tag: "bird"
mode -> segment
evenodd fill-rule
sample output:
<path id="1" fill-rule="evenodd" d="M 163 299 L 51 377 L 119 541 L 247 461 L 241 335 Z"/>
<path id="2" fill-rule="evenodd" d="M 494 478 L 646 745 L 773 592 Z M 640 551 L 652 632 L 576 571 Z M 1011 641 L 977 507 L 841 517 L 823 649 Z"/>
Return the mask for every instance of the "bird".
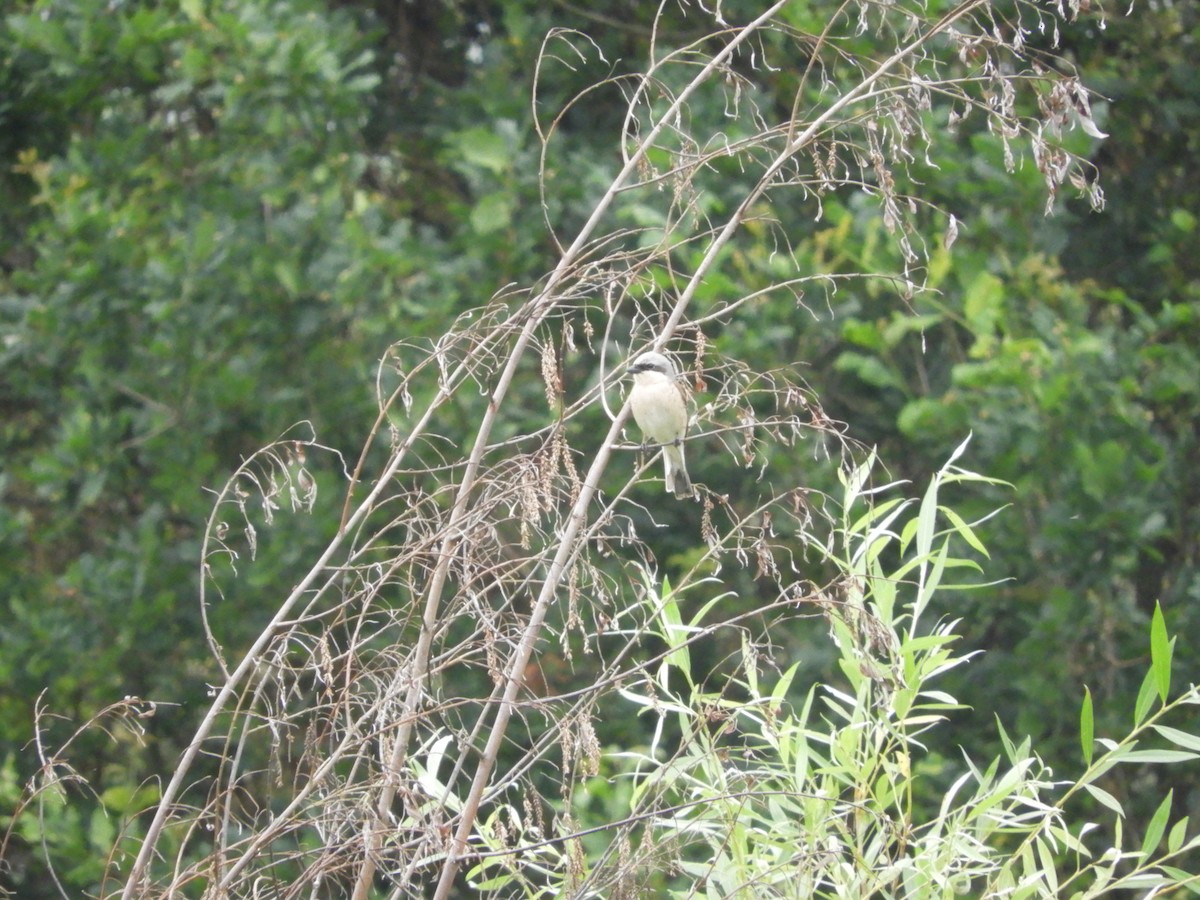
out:
<path id="1" fill-rule="evenodd" d="M 679 380 L 675 366 L 669 358 L 657 352 L 647 352 L 637 357 L 629 368 L 634 383 L 629 398 L 632 415 L 647 440 L 662 446 L 665 470 L 664 479 L 666 490 L 678 498 L 693 497 L 693 488 L 686 469 L 683 446 L 688 420 L 686 387 Z"/>

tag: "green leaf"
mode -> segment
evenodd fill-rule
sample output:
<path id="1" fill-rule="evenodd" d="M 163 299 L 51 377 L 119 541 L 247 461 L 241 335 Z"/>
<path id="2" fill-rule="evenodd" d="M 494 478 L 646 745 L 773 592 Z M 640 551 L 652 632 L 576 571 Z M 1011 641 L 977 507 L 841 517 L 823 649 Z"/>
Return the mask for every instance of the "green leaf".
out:
<path id="1" fill-rule="evenodd" d="M 785 700 L 788 691 L 801 664 L 798 660 L 784 672 L 771 691 L 771 699 L 780 704 Z"/>
<path id="2" fill-rule="evenodd" d="M 974 549 L 986 558 L 990 558 L 985 546 L 975 533 L 973 529 L 954 509 L 942 505 L 941 511 L 952 524 L 956 532 Z"/>
<path id="3" fill-rule="evenodd" d="M 953 464 L 965 453 L 973 437 L 973 433 L 968 433 L 967 437 L 962 440 L 953 451 L 941 470 L 941 474 L 945 475 Z M 974 473 L 964 473 L 963 470 L 959 470 L 960 474 L 972 475 Z"/>
<path id="4" fill-rule="evenodd" d="M 1085 765 L 1090 766 L 1093 755 L 1094 729 L 1093 703 L 1089 688 L 1085 684 L 1085 694 L 1081 708 L 1080 719 L 1080 737 Z"/>
<path id="5" fill-rule="evenodd" d="M 875 322 L 865 321 L 852 316 L 844 321 L 841 331 L 843 339 L 848 342 L 872 350 L 881 350 L 885 348 L 879 325 Z"/>
<path id="6" fill-rule="evenodd" d="M 1151 665 L 1160 699 L 1165 703 L 1168 699 L 1170 686 L 1173 643 L 1168 637 L 1165 621 L 1160 604 L 1156 603 L 1151 625 Z"/>
<path id="7" fill-rule="evenodd" d="M 1139 726 L 1144 722 L 1154 704 L 1156 693 L 1156 686 L 1153 666 L 1147 672 L 1139 692 L 1134 711 L 1134 725 Z"/>
<path id="8" fill-rule="evenodd" d="M 1173 226 L 1178 229 L 1187 233 L 1191 233 L 1196 229 L 1197 221 L 1196 216 L 1184 209 L 1174 209 L 1170 215 L 1170 220 Z"/>
<path id="9" fill-rule="evenodd" d="M 977 274 L 967 287 L 963 299 L 963 312 L 969 329 L 978 341 L 986 341 L 993 336 L 997 326 L 1003 316 L 1005 292 L 1004 286 L 998 277 L 988 272 L 984 271 Z"/>
<path id="10" fill-rule="evenodd" d="M 916 535 L 916 553 L 922 559 L 927 558 L 931 552 L 935 529 L 936 516 L 938 508 L 937 497 L 940 481 L 936 476 L 930 483 L 922 502 L 918 515 L 918 523 Z"/>
<path id="11" fill-rule="evenodd" d="M 903 508 L 908 505 L 910 501 L 899 498 L 893 498 L 871 507 L 845 530 L 850 534 L 866 534 L 870 526 L 885 515 L 890 514 L 881 527 L 887 528 Z"/>
<path id="12" fill-rule="evenodd" d="M 366 92 L 371 90 L 377 86 L 381 80 L 379 76 L 373 73 L 369 73 L 352 77 L 346 80 L 345 84 L 347 88 L 355 92 Z"/>
<path id="13" fill-rule="evenodd" d="M 902 434 L 910 438 L 925 437 L 935 428 L 946 428 L 945 421 L 948 415 L 954 415 L 955 410 L 948 410 L 945 400 L 920 397 L 909 401 L 902 406 L 896 417 L 896 426 Z"/>
<path id="14" fill-rule="evenodd" d="M 490 866 L 482 864 L 473 868 L 469 871 L 468 876 L 472 889 L 476 891 L 491 891 L 500 889 L 512 883 L 514 876 L 503 872 L 497 875 L 482 881 L 475 880 Z M 496 867 L 492 864 L 491 868 Z"/>
<path id="15" fill-rule="evenodd" d="M 95 808 L 90 817 L 88 832 L 89 843 L 93 848 L 105 850 L 112 846 L 112 841 L 116 831 L 116 820 L 101 808 Z"/>
<path id="16" fill-rule="evenodd" d="M 934 564 L 924 579 L 918 596 L 912 608 L 911 619 L 914 629 L 926 606 L 936 591 L 946 567 L 948 557 L 949 543 L 942 543 L 941 549 L 934 560 Z"/>
<path id="17" fill-rule="evenodd" d="M 1171 809 L 1173 798 L 1173 789 L 1170 789 L 1148 824 L 1141 848 L 1144 859 L 1148 861 L 1160 842 L 1165 831 Z"/>
<path id="18" fill-rule="evenodd" d="M 1052 893 L 1057 894 L 1059 888 L 1055 862 L 1053 853 L 1047 843 L 1040 839 L 1035 839 L 1035 845 L 1041 867 L 1041 873 Z"/>
<path id="19" fill-rule="evenodd" d="M 998 715 L 995 718 L 997 729 L 1007 756 L 1012 761 L 1016 755 L 1016 750 Z"/>
<path id="20" fill-rule="evenodd" d="M 892 627 L 897 590 L 896 583 L 885 576 L 877 561 L 873 560 L 870 565 L 872 581 L 872 588 L 871 595 L 875 611 L 881 623 L 886 627 Z"/>
<path id="21" fill-rule="evenodd" d="M 684 626 L 675 591 L 671 589 L 669 582 L 664 579 L 663 589 L 659 612 L 663 639 L 671 649 L 664 658 L 664 665 L 676 668 L 689 680 L 691 671 L 688 643 L 689 629 Z"/>
<path id="22" fill-rule="evenodd" d="M 1092 853 L 1084 843 L 1075 835 L 1065 828 L 1052 825 L 1048 825 L 1048 832 L 1055 841 L 1060 843 L 1072 852 L 1084 856 L 1091 857 Z"/>
<path id="23" fill-rule="evenodd" d="M 503 172 L 511 165 L 512 153 L 508 142 L 505 138 L 488 127 L 476 126 L 449 135 L 446 140 L 457 152 L 458 156 L 468 164 L 498 174 Z"/>
<path id="24" fill-rule="evenodd" d="M 1169 853 L 1175 853 L 1181 848 L 1186 837 L 1186 833 L 1189 822 L 1189 816 L 1184 816 L 1172 826 L 1170 833 L 1168 836 L 1167 847 Z"/>
<path id="25" fill-rule="evenodd" d="M 851 373 L 867 385 L 876 388 L 902 391 L 906 388 L 903 380 L 877 357 L 850 351 L 846 351 L 840 354 L 835 361 L 834 370 L 840 372 Z"/>
<path id="26" fill-rule="evenodd" d="M 1119 801 L 1111 794 L 1105 790 L 1093 784 L 1086 784 L 1083 787 L 1092 797 L 1102 804 L 1122 817 L 1124 817 L 1124 811 Z"/>
<path id="27" fill-rule="evenodd" d="M 839 480 L 846 488 L 843 503 L 845 509 L 851 509 L 861 497 L 877 458 L 875 450 L 871 450 L 863 462 L 848 472 L 843 468 L 839 468 L 838 473 Z"/>
<path id="28" fill-rule="evenodd" d="M 1096 761 L 1093 768 L 1089 769 L 1080 779 L 1079 784 L 1080 787 L 1096 781 L 1121 762 L 1119 755 L 1107 755 Z"/>
<path id="29" fill-rule="evenodd" d="M 1194 873 L 1172 866 L 1161 866 L 1163 872 L 1173 879 L 1174 884 L 1183 886 L 1186 889 L 1193 895 L 1200 896 L 1200 878 Z"/>
<path id="30" fill-rule="evenodd" d="M 301 287 L 299 273 L 294 265 L 290 261 L 280 260 L 274 265 L 274 274 L 289 296 L 295 298 L 301 293 Z"/>
<path id="31" fill-rule="evenodd" d="M 512 222 L 514 206 L 511 193 L 505 192 L 496 192 L 483 196 L 470 213 L 470 222 L 473 229 L 477 234 L 483 235 L 509 228 Z"/>
<path id="32" fill-rule="evenodd" d="M 1160 764 L 1168 764 L 1182 762 L 1200 758 L 1200 754 L 1183 751 L 1161 749 L 1134 751 L 1121 757 L 1121 762 L 1134 762 Z"/>
<path id="33" fill-rule="evenodd" d="M 1186 749 L 1200 752 L 1200 736 L 1195 735 L 1172 727 L 1167 726 L 1153 725 L 1153 729 L 1177 745 Z"/>

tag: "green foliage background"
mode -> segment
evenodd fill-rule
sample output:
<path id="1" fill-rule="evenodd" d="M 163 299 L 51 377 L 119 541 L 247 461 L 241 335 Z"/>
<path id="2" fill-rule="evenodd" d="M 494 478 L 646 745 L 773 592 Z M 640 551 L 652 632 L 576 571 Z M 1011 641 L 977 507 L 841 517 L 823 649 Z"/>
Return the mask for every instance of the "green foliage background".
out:
<path id="1" fill-rule="evenodd" d="M 587 84 L 641 66 L 655 4 L 622 2 L 592 16 L 573 5 L 520 1 L 405 4 L 308 0 L 96 4 L 79 0 L 15 2 L 0 22 L 0 808 L 8 809 L 39 763 L 31 747 L 35 701 L 66 719 L 49 723 L 48 747 L 107 704 L 133 694 L 164 702 L 142 741 L 93 735 L 71 761 L 98 792 L 17 830 L 24 843 L 0 883 L 36 898 L 47 883 L 37 844 L 45 840 L 72 890 L 94 889 L 119 818 L 146 805 L 145 778 L 170 770 L 216 675 L 200 628 L 198 541 L 216 488 L 248 453 L 292 428 L 354 456 L 373 420 L 376 365 L 397 338 L 432 337 L 506 285 L 532 285 L 556 257 L 542 209 L 529 87 L 542 38 L 552 27 L 575 27 L 595 41 L 596 57 L 544 72 L 536 112 L 550 115 Z M 1134 9 L 1092 7 L 1062 39 L 1084 82 L 1110 99 L 1096 108 L 1108 141 L 1068 136 L 1096 164 L 1109 205 L 1102 214 L 1064 197 L 1045 218 L 1042 179 L 1029 159 L 1010 177 L 994 140 L 969 119 L 946 149 L 950 161 L 924 175 L 928 191 L 962 224 L 952 248 L 931 251 L 929 292 L 905 306 L 885 282 L 849 282 L 827 297 L 763 298 L 741 324 L 711 336 L 723 352 L 768 368 L 800 361 L 828 411 L 902 476 L 921 482 L 973 430 L 969 466 L 1016 488 L 978 496 L 976 512 L 1013 505 L 980 528 L 999 586 L 966 596 L 955 610 L 981 657 L 955 672 L 952 692 L 972 706 L 945 734 L 944 756 L 995 752 L 994 717 L 1035 740 L 1050 762 L 1077 758 L 1076 709 L 1085 683 L 1096 696 L 1098 731 L 1107 709 L 1129 709 L 1145 668 L 1144 634 L 1157 599 L 1183 646 L 1200 646 L 1200 447 L 1200 274 L 1196 224 L 1200 215 L 1197 11 L 1185 3 Z M 324 490 L 312 516 L 282 517 L 209 613 L 215 627 L 234 647 L 257 632 L 297 564 L 337 525 L 340 468 L 333 457 L 312 465 Z M 623 95 L 614 88 L 567 112 L 546 171 L 546 217 L 561 236 L 583 219 L 615 169 Z M 900 268 L 875 207 L 843 193 L 785 223 L 805 270 L 831 274 Z M 733 300 L 769 282 L 773 248 L 744 239 L 706 291 Z M 779 638 L 815 671 L 826 658 L 823 632 Z M 677 528 L 660 557 L 686 559 L 700 536 Z M 771 469 L 802 483 L 810 459 L 779 455 Z M 508 427 L 535 428 L 546 415 L 539 386 L 531 386 L 528 420 Z M 696 460 L 698 480 L 723 484 L 719 455 Z M 789 104 L 795 79 L 785 70 L 764 106 Z M 1183 652 L 1175 660 L 1184 682 L 1200 677 Z M 690 34 L 687 16 L 670 16 L 679 38 Z"/>

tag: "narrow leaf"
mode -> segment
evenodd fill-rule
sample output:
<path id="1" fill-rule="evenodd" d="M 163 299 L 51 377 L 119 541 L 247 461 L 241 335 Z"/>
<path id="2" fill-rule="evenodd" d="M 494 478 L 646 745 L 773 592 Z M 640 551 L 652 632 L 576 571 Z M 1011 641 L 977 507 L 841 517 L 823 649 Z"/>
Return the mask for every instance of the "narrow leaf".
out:
<path id="1" fill-rule="evenodd" d="M 972 527 L 952 508 L 943 506 L 941 510 L 954 527 L 956 532 L 974 549 L 986 558 L 990 558 L 985 546 L 975 533 Z"/>
<path id="2" fill-rule="evenodd" d="M 933 567 L 923 572 L 923 580 L 916 599 L 913 605 L 910 620 L 910 632 L 915 632 L 917 624 L 926 606 L 936 591 L 946 567 L 948 557 L 949 543 L 944 541 L 937 556 L 933 561 Z"/>
<path id="3" fill-rule="evenodd" d="M 664 579 L 659 611 L 662 637 L 671 649 L 664 658 L 664 664 L 678 669 L 690 681 L 691 674 L 690 657 L 688 642 L 688 630 L 684 627 L 677 598 L 668 581 Z"/>
<path id="4" fill-rule="evenodd" d="M 946 469 L 963 455 L 967 448 L 973 436 L 973 432 L 967 434 L 967 436 L 954 450 L 943 468 Z"/>
<path id="5" fill-rule="evenodd" d="M 1200 896 L 1200 883 L 1198 883 L 1198 876 L 1183 869 L 1172 866 L 1161 866 L 1163 872 L 1173 879 L 1174 884 L 1184 886 L 1192 896 Z"/>
<path id="6" fill-rule="evenodd" d="M 907 506 L 911 501 L 900 498 L 893 498 L 869 509 L 845 530 L 851 534 L 867 533 L 871 524 L 899 506 Z M 889 516 L 889 524 L 891 520 Z"/>
<path id="7" fill-rule="evenodd" d="M 1144 722 L 1154 704 L 1156 693 L 1156 687 L 1153 666 L 1147 673 L 1141 686 L 1135 706 L 1134 719 L 1134 725 L 1139 726 Z"/>
<path id="8" fill-rule="evenodd" d="M 1172 826 L 1168 839 L 1167 846 L 1168 852 L 1173 854 L 1178 852 L 1182 846 L 1185 838 L 1189 820 L 1189 816 L 1184 816 Z"/>
<path id="9" fill-rule="evenodd" d="M 921 504 L 917 517 L 916 552 L 920 558 L 925 559 L 930 555 L 935 531 L 936 516 L 938 508 L 937 497 L 939 485 L 939 480 L 935 477 L 931 481 Z"/>
<path id="10" fill-rule="evenodd" d="M 1088 784 L 1083 787 L 1087 792 L 1099 802 L 1122 817 L 1124 816 L 1124 811 L 1119 801 L 1112 794 L 1097 786 L 1092 784 Z"/>
<path id="11" fill-rule="evenodd" d="M 1085 694 L 1081 708 L 1080 721 L 1080 736 L 1085 766 L 1090 766 L 1093 756 L 1094 732 L 1093 703 L 1089 688 L 1085 684 Z"/>
<path id="12" fill-rule="evenodd" d="M 871 450 L 866 460 L 859 466 L 847 473 L 843 470 L 839 470 L 839 478 L 846 487 L 843 509 L 851 509 L 859 497 L 874 465 L 876 458 L 875 450 Z"/>
<path id="13" fill-rule="evenodd" d="M 1156 725 L 1152 727 L 1162 735 L 1177 745 L 1189 750 L 1200 751 L 1200 736 L 1195 735 L 1172 727 Z"/>
<path id="14" fill-rule="evenodd" d="M 1146 832 L 1142 844 L 1143 860 L 1149 860 L 1160 842 L 1165 831 L 1171 809 L 1173 798 L 1173 790 L 1172 788 L 1157 809 L 1147 826 Z"/>
<path id="15" fill-rule="evenodd" d="M 996 716 L 996 725 L 1006 754 L 1010 760 L 1015 760 L 1016 752 L 1011 740 L 1004 728 L 999 716 Z"/>
<path id="16" fill-rule="evenodd" d="M 893 625 L 895 602 L 897 590 L 896 583 L 887 577 L 877 561 L 872 561 L 870 565 L 870 571 L 872 579 L 872 594 L 875 610 L 882 625 L 888 627 Z"/>
<path id="17" fill-rule="evenodd" d="M 1165 703 L 1169 695 L 1171 672 L 1171 662 L 1173 643 L 1168 637 L 1165 621 L 1160 604 L 1156 603 L 1151 625 L 1151 651 L 1152 669 L 1160 699 Z"/>
<path id="18" fill-rule="evenodd" d="M 1041 873 L 1051 891 L 1054 895 L 1058 894 L 1059 888 L 1054 857 L 1052 850 L 1045 841 L 1035 839 L 1035 845 L 1041 867 Z"/>
<path id="19" fill-rule="evenodd" d="M 1189 687 L 1188 691 L 1178 698 L 1178 702 L 1193 705 L 1200 705 L 1200 686 L 1193 685 Z"/>
<path id="20" fill-rule="evenodd" d="M 1071 851 L 1082 856 L 1089 857 L 1093 854 L 1081 840 L 1065 828 L 1049 825 L 1048 832 L 1055 842 L 1060 843 Z"/>
<path id="21" fill-rule="evenodd" d="M 801 663 L 798 661 L 785 671 L 775 685 L 771 692 L 771 699 L 777 703 L 782 703 L 786 697 L 788 691 Z"/>
<path id="22" fill-rule="evenodd" d="M 1173 750 L 1144 750 L 1130 752 L 1122 757 L 1122 762 L 1157 763 L 1171 764 L 1200 758 L 1200 754 L 1189 752 Z"/>

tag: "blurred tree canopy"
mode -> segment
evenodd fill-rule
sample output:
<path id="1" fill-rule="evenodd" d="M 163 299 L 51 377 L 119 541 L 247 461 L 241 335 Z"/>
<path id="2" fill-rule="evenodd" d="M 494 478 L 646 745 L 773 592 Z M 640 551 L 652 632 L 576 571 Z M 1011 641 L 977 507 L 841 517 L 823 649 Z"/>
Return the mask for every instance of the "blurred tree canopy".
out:
<path id="1" fill-rule="evenodd" d="M 535 124 L 596 79 L 636 70 L 646 56 L 656 5 L 623 0 L 598 9 L 516 0 L 422 4 L 313 0 L 116 3 L 17 0 L 0 23 L 0 728 L 0 796 L 7 808 L 39 763 L 30 750 L 35 702 L 66 718 L 64 732 L 126 694 L 164 702 L 143 744 L 95 738 L 74 763 L 100 792 L 92 811 L 48 822 L 1 883 L 28 897 L 43 896 L 36 841 L 47 840 L 75 890 L 93 889 L 113 834 L 102 810 L 121 816 L 146 802 L 134 789 L 174 760 L 215 674 L 200 624 L 198 543 L 215 489 L 248 454 L 284 433 L 334 446 L 352 459 L 375 419 L 375 372 L 396 339 L 432 337 L 507 285 L 533 284 L 619 165 L 615 142 L 626 100 L 614 85 L 563 115 L 542 198 Z M 980 528 L 1001 585 L 967 595 L 956 610 L 983 656 L 956 674 L 958 695 L 972 706 L 953 739 L 985 756 L 993 717 L 1073 753 L 1076 703 L 1086 682 L 1103 702 L 1137 693 L 1147 621 L 1157 599 L 1186 645 L 1200 643 L 1200 433 L 1200 271 L 1197 260 L 1200 20 L 1194 4 L 1162 3 L 1132 11 L 1093 2 L 1061 37 L 1082 81 L 1109 99 L 1094 109 L 1104 142 L 1077 131 L 1064 138 L 1093 161 L 1107 202 L 1103 212 L 1064 194 L 1044 219 L 1045 186 L 1025 147 L 1012 176 L 982 122 L 966 118 L 951 141 L 948 163 L 923 175 L 957 227 L 931 255 L 927 292 L 902 305 L 885 281 L 850 282 L 822 297 L 760 299 L 752 324 L 706 336 L 764 369 L 798 361 L 828 410 L 900 475 L 922 481 L 971 430 L 970 466 L 1016 487 L 977 498 L 980 516 L 1001 502 L 1013 507 Z M 209 611 L 213 626 L 235 644 L 257 632 L 294 567 L 337 525 L 340 464 L 331 456 L 316 466 L 318 515 L 286 517 L 262 534 L 254 562 Z M 825 197 L 787 223 L 796 257 L 814 274 L 900 268 L 876 208 L 849 194 Z M 744 242 L 704 290 L 730 300 L 763 285 L 774 248 Z M 554 27 L 586 33 L 597 54 L 542 71 L 536 103 L 528 101 L 540 46 Z M 796 78 L 784 68 L 764 106 L 790 104 Z M 781 638 L 799 656 L 822 660 L 816 635 Z M 663 558 L 686 558 L 695 548 L 685 531 L 663 542 Z M 679 42 L 695 31 L 686 6 L 665 15 Z M 719 460 L 695 460 L 696 477 L 719 482 Z M 546 417 L 540 387 L 530 386 L 529 422 Z M 795 11 L 797 27 L 818 27 L 821 9 Z M 771 465 L 803 471 L 807 460 L 779 455 Z M 1184 680 L 1200 679 L 1195 664 L 1176 656 Z M 755 4 L 725 3 L 729 18 L 753 11 Z"/>

